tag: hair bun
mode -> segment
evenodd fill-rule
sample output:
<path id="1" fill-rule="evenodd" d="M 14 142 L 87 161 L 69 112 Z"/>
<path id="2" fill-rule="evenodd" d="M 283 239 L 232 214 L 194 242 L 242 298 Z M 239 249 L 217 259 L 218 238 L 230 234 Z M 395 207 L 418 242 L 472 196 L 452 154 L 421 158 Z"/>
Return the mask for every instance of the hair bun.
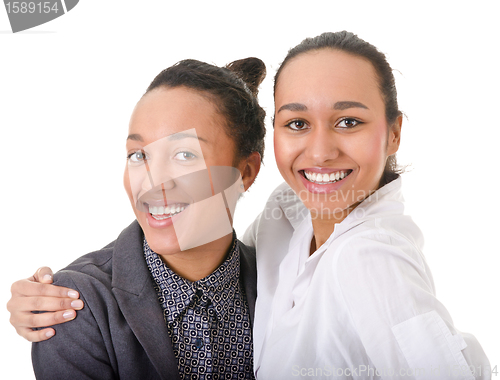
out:
<path id="1" fill-rule="evenodd" d="M 226 65 L 226 68 L 233 72 L 244 81 L 249 89 L 255 97 L 258 95 L 258 87 L 262 82 L 266 75 L 266 67 L 263 61 L 259 59 L 254 57 L 237 60 Z"/>

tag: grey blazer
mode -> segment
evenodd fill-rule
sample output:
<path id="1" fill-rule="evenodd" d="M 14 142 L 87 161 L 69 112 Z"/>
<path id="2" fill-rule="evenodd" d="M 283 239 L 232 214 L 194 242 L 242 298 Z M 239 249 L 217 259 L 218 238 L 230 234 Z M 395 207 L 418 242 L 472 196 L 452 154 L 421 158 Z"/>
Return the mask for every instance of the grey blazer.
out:
<path id="1" fill-rule="evenodd" d="M 55 326 L 56 335 L 47 341 L 33 344 L 32 351 L 32 360 L 37 379 L 63 380 L 68 379 L 180 379 L 172 346 L 164 320 L 162 310 L 147 266 L 143 256 L 143 231 L 135 220 L 131 225 L 124 230 L 115 241 L 100 250 L 81 257 L 64 269 L 54 275 L 55 283 L 78 290 L 85 306 L 78 314 L 74 321 Z M 256 270 L 254 249 L 241 244 L 241 263 L 240 280 L 246 293 L 252 325 L 256 295 Z"/>

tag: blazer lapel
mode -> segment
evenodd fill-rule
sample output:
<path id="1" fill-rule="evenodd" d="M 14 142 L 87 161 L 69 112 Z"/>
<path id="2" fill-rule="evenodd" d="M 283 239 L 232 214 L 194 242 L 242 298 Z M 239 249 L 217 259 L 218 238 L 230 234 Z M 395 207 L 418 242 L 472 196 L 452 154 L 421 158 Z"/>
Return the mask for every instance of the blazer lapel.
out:
<path id="1" fill-rule="evenodd" d="M 114 247 L 112 288 L 121 310 L 130 327 L 149 357 L 162 379 L 180 380 L 177 364 L 168 331 L 164 321 L 163 314 L 148 268 L 143 255 L 143 231 L 135 220 L 118 238 Z"/>
<path id="2" fill-rule="evenodd" d="M 240 253 L 240 276 L 243 286 L 245 290 L 247 301 L 249 306 L 250 320 L 253 328 L 254 320 L 255 305 L 257 294 L 257 280 L 256 257 L 254 248 L 245 246 L 241 241 L 239 241 Z"/>

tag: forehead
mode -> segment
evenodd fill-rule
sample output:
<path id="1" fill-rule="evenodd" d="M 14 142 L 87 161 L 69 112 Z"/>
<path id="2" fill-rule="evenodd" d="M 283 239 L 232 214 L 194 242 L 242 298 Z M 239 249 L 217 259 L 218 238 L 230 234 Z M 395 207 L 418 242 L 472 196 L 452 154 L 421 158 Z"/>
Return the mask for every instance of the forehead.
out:
<path id="1" fill-rule="evenodd" d="M 195 128 L 197 135 L 215 136 L 224 131 L 224 118 L 218 113 L 214 104 L 207 95 L 195 90 L 184 87 L 169 88 L 165 87 L 160 87 L 149 92 L 138 102 L 132 114 L 129 126 L 129 134 L 139 134 L 148 141 L 154 141 L 170 135 Z"/>
<path id="2" fill-rule="evenodd" d="M 370 100 L 378 102 L 382 100 L 379 88 L 377 75 L 372 64 L 366 59 L 337 50 L 329 49 L 322 49 L 301 54 L 289 61 L 281 73 L 276 88 L 275 99 L 277 103 L 282 102 L 299 101 L 303 98 L 312 101 L 318 101 L 327 97 L 332 101 L 343 100 L 355 100 L 370 103 Z"/>

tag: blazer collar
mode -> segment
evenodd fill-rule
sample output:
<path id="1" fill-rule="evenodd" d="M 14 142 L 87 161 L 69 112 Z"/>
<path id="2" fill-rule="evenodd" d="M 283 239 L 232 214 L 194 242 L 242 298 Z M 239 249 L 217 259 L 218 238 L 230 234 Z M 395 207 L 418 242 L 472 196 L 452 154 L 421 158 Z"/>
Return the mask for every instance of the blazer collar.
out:
<path id="1" fill-rule="evenodd" d="M 177 363 L 163 315 L 153 283 L 143 255 L 143 233 L 137 221 L 135 221 L 121 233 L 114 246 L 113 260 L 112 289 L 121 310 L 127 322 L 146 352 L 161 378 L 172 380 L 180 380 Z"/>
<path id="2" fill-rule="evenodd" d="M 125 318 L 162 378 L 172 380 L 180 380 L 178 369 L 171 342 L 154 286 L 143 255 L 143 233 L 137 221 L 135 221 L 122 232 L 114 244 L 112 286 L 115 296 Z M 257 293 L 257 275 L 255 249 L 239 242 L 240 252 L 240 280 L 243 285 L 249 307 L 250 320 L 253 327 L 254 321 L 255 304 Z"/>
<path id="3" fill-rule="evenodd" d="M 239 244 L 240 252 L 240 280 L 245 291 L 249 309 L 250 321 L 253 328 L 254 321 L 255 305 L 257 294 L 257 276 L 256 261 L 255 248 L 246 246 L 240 240 Z"/>

